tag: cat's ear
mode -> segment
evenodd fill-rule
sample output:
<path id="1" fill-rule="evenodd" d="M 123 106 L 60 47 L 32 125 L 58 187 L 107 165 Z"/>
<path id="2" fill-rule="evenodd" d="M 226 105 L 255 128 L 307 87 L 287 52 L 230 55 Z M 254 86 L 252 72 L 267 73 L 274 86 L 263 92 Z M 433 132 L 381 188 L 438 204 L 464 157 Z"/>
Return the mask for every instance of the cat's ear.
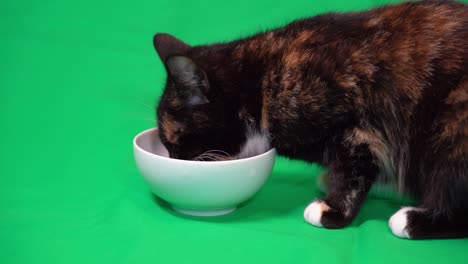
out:
<path id="1" fill-rule="evenodd" d="M 190 106 L 201 105 L 209 102 L 206 96 L 209 89 L 209 82 L 205 71 L 189 58 L 184 56 L 169 56 L 166 61 L 166 66 L 169 77 L 177 84 L 175 85 L 177 94 Z"/>
<path id="2" fill-rule="evenodd" d="M 171 56 L 181 55 L 185 55 L 188 50 L 191 49 L 189 45 L 168 34 L 163 33 L 159 33 L 154 35 L 153 42 L 155 48 L 162 62 L 166 63 L 167 58 Z"/>

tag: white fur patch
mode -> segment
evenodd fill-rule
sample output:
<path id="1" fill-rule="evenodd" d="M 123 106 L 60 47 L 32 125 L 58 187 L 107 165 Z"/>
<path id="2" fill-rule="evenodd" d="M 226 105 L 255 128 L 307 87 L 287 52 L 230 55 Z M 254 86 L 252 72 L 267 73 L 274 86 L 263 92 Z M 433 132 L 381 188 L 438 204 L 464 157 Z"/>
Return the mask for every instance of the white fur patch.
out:
<path id="1" fill-rule="evenodd" d="M 319 227 L 323 227 L 322 223 L 321 222 L 321 218 L 324 212 L 328 211 L 331 208 L 324 202 L 319 200 L 315 200 L 310 204 L 307 207 L 304 212 L 304 219 L 309 223 L 315 226 Z"/>
<path id="2" fill-rule="evenodd" d="M 346 216 L 350 216 L 351 212 L 351 210 L 354 206 L 355 201 L 358 193 L 358 190 L 352 190 L 351 193 L 347 194 L 344 201 L 344 208 L 345 206 L 344 215 Z"/>
<path id="3" fill-rule="evenodd" d="M 391 217 L 389 220 L 389 226 L 395 236 L 402 238 L 411 238 L 408 233 L 407 228 L 408 221 L 407 217 L 408 211 L 422 210 L 414 207 L 403 207 L 393 215 Z"/>
<path id="4" fill-rule="evenodd" d="M 241 150 L 238 156 L 239 159 L 251 157 L 262 154 L 266 152 L 271 149 L 270 142 L 268 135 L 265 133 L 249 133 L 246 140 L 245 144 L 241 147 Z"/>

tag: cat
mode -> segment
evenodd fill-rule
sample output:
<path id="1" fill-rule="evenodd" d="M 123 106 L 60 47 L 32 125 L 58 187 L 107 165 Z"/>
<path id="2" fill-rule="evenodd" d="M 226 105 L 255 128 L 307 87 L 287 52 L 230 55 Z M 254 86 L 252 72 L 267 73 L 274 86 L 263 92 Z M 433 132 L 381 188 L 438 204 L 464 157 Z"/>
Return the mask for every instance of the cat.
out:
<path id="1" fill-rule="evenodd" d="M 242 158 L 261 153 L 274 146 L 279 154 L 290 158 L 319 163 L 328 169 L 328 192 L 325 198 L 312 201 L 303 212 L 305 220 L 316 227 L 339 228 L 349 225 L 358 213 L 372 185 L 379 178 L 395 183 L 398 190 L 417 198 L 420 203 L 418 207 L 403 207 L 389 219 L 390 230 L 398 237 L 412 239 L 451 238 L 468 237 L 468 5 L 453 1 L 418 1 L 384 6 L 361 12 L 329 13 L 295 21 L 283 27 L 231 42 L 193 47 L 170 35 L 162 33 L 156 34 L 153 40 L 155 48 L 167 72 L 167 82 L 156 111 L 161 140 L 173 158 L 192 160 L 211 150 L 218 150 L 219 158 Z"/>

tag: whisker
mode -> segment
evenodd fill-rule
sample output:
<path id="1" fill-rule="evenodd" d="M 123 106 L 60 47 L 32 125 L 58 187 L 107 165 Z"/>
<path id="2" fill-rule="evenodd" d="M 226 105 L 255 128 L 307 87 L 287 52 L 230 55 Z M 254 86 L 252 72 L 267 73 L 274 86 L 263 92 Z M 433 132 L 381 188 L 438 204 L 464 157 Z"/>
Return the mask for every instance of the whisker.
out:
<path id="1" fill-rule="evenodd" d="M 222 154 L 229 157 L 231 156 L 230 154 L 224 151 L 220 150 L 207 150 L 209 151 L 205 151 L 203 154 L 213 153 L 217 153 Z"/>
<path id="2" fill-rule="evenodd" d="M 158 126 L 160 126 L 163 130 L 167 130 L 164 122 L 158 122 Z"/>
<path id="3" fill-rule="evenodd" d="M 193 160 L 202 161 L 217 161 L 230 160 L 234 159 L 230 154 L 224 151 L 215 149 L 213 150 L 209 150 L 204 152 L 198 156 L 194 158 L 193 159 Z"/>
<path id="4" fill-rule="evenodd" d="M 210 150 L 204 153 L 216 153 L 224 155 L 229 157 L 232 156 L 228 153 L 224 151 L 220 150 Z"/>
<path id="5" fill-rule="evenodd" d="M 143 120 L 148 121 L 150 121 L 156 123 L 157 122 L 156 119 L 152 118 L 143 118 Z"/>
<path id="6" fill-rule="evenodd" d="M 224 155 L 215 154 L 211 153 L 212 154 L 206 153 L 205 154 L 200 156 L 201 157 L 204 159 L 208 159 L 214 161 L 220 161 L 233 159 L 231 157 Z"/>
<path id="7" fill-rule="evenodd" d="M 225 157 L 222 155 L 217 154 L 213 153 L 207 153 L 203 154 L 203 156 L 208 157 Z"/>
<path id="8" fill-rule="evenodd" d="M 143 106 L 153 111 L 155 110 L 154 106 L 152 106 L 142 101 L 138 100 L 138 103 Z"/>
<path id="9" fill-rule="evenodd" d="M 214 159 L 214 157 L 206 155 L 201 155 L 203 156 L 199 156 L 198 159 L 202 161 L 209 161 Z"/>

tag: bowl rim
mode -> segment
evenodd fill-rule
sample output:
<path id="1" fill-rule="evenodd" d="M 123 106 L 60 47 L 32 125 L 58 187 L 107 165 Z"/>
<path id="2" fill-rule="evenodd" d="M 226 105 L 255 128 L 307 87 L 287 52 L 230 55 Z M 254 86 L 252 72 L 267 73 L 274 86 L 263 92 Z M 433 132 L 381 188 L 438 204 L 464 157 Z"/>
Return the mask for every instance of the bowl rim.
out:
<path id="1" fill-rule="evenodd" d="M 155 130 L 158 131 L 158 127 L 154 127 L 152 128 L 146 129 L 138 133 L 133 139 L 133 145 L 134 149 L 137 149 L 147 155 L 162 159 L 170 160 L 172 162 L 176 161 L 177 162 L 189 163 L 196 164 L 210 164 L 214 165 L 221 164 L 233 164 L 241 162 L 245 162 L 263 157 L 271 154 L 271 153 L 275 154 L 276 150 L 274 147 L 267 151 L 259 155 L 254 156 L 246 158 L 240 159 L 221 161 L 201 161 L 189 160 L 175 159 L 163 156 L 158 155 L 148 151 L 139 146 L 136 141 L 140 137 L 145 134 Z"/>

